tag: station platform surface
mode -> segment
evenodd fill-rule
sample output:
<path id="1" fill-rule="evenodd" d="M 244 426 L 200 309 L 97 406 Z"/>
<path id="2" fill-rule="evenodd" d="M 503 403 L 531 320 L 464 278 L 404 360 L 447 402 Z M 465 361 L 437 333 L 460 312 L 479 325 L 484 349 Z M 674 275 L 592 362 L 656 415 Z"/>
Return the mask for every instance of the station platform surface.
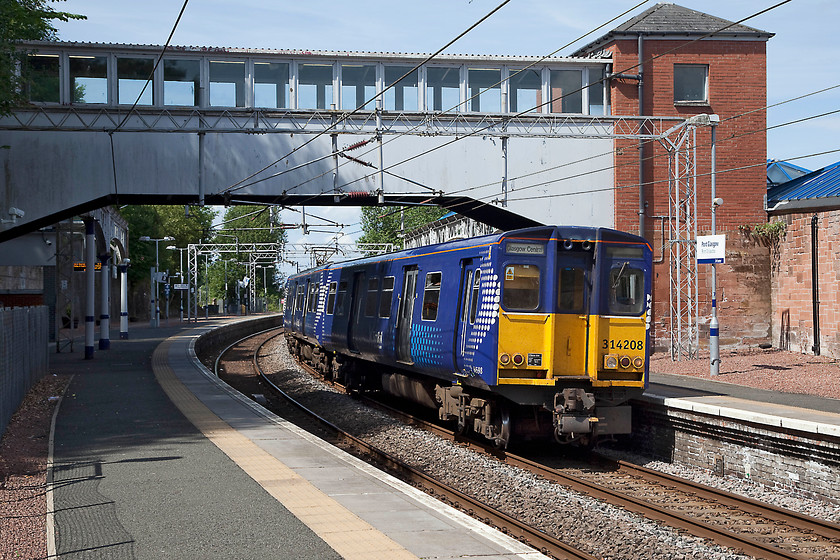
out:
<path id="1" fill-rule="evenodd" d="M 651 372 L 649 377 L 650 383 L 642 399 L 673 408 L 742 421 L 830 436 L 840 437 L 840 400 L 818 396 L 753 388 L 708 378 Z"/>
<path id="2" fill-rule="evenodd" d="M 74 375 L 55 417 L 48 501 L 48 552 L 64 559 L 112 558 L 141 559 L 179 558 L 224 559 L 271 558 L 318 559 L 342 558 L 541 559 L 545 556 L 315 438 L 265 410 L 218 380 L 197 362 L 191 348 L 199 334 L 223 323 L 225 319 L 156 329 L 131 325 L 128 340 L 112 339 L 110 350 L 96 350 L 93 360 L 82 360 L 83 352 L 51 354 L 50 372 Z"/>

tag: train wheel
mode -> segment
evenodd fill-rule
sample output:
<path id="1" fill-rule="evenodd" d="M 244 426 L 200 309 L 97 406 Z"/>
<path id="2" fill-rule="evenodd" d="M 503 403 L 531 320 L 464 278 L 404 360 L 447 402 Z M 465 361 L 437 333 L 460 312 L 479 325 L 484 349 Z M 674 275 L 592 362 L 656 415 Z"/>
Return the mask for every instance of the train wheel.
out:
<path id="1" fill-rule="evenodd" d="M 496 433 L 497 435 L 494 439 L 494 444 L 497 449 L 502 450 L 506 450 L 511 441 L 512 425 L 509 411 L 506 406 L 501 406 L 495 423 Z"/>

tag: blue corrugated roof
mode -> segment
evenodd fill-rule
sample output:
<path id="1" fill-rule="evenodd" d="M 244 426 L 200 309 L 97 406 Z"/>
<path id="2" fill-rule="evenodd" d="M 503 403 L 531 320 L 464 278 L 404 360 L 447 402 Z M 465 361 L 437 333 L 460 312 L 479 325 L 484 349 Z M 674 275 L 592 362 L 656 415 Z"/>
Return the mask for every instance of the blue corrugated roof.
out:
<path id="1" fill-rule="evenodd" d="M 778 185 L 768 188 L 768 207 L 780 202 L 790 200 L 804 200 L 833 197 L 840 197 L 840 162 L 831 165 Z"/>

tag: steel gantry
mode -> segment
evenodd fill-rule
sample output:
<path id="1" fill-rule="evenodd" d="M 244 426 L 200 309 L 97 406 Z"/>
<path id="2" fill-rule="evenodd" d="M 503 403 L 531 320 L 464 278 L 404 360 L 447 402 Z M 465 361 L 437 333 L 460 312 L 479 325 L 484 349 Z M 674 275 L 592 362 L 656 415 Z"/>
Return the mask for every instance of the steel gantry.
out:
<path id="1" fill-rule="evenodd" d="M 230 243 L 211 243 L 189 244 L 187 248 L 188 258 L 187 280 L 189 285 L 188 296 L 188 309 L 192 306 L 192 318 L 197 319 L 198 315 L 200 256 L 205 256 L 205 284 L 208 290 L 205 299 L 205 305 L 209 304 L 209 286 L 206 275 L 211 260 L 221 259 L 231 261 L 224 256 L 234 255 L 233 262 L 246 266 L 246 276 L 241 280 L 244 286 L 248 286 L 248 309 L 257 309 L 258 300 L 256 290 L 257 269 L 275 267 L 283 262 L 297 265 L 299 261 L 292 261 L 291 257 L 309 257 L 311 266 L 318 266 L 326 263 L 335 256 L 349 258 L 374 255 L 394 251 L 394 245 L 389 243 L 319 244 L 258 243 L 228 242 Z"/>

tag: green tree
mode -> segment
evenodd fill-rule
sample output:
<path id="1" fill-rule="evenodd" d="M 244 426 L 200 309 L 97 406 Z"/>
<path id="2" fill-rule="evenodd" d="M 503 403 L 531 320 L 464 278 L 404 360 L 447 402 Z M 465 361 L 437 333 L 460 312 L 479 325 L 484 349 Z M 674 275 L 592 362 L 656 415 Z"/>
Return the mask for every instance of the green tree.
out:
<path id="1" fill-rule="evenodd" d="M 19 40 L 56 40 L 58 30 L 53 26 L 52 21 L 84 20 L 85 16 L 65 12 L 55 11 L 49 4 L 48 0 L 0 0 L 0 115 L 8 115 L 15 106 L 19 106 L 27 101 L 24 94 L 26 83 L 17 68 L 25 61 L 26 53 L 19 50 L 16 45 Z"/>
<path id="2" fill-rule="evenodd" d="M 188 216 L 182 206 L 148 205 L 130 205 L 122 208 L 120 212 L 128 223 L 129 237 L 128 246 L 131 265 L 128 270 L 128 277 L 132 292 L 142 289 L 148 289 L 150 282 L 150 267 L 155 266 L 155 253 L 157 244 L 160 271 L 168 271 L 173 275 L 178 273 L 181 261 L 181 252 L 165 248 L 169 246 L 184 248 L 189 244 L 207 241 L 216 212 L 208 207 L 190 207 Z M 174 237 L 174 241 L 161 241 L 157 243 L 150 241 L 138 241 L 141 236 L 147 236 L 153 239 L 161 239 L 168 236 Z M 134 309 L 132 315 L 146 316 L 146 309 Z M 188 266 L 186 251 L 183 251 L 183 264 L 185 272 Z"/>
<path id="3" fill-rule="evenodd" d="M 435 221 L 449 212 L 447 209 L 436 206 L 415 206 L 394 208 L 393 207 L 363 207 L 361 223 L 363 234 L 359 239 L 359 243 L 393 243 L 398 248 L 402 246 L 401 223 L 404 222 L 404 230 L 409 231 Z"/>

